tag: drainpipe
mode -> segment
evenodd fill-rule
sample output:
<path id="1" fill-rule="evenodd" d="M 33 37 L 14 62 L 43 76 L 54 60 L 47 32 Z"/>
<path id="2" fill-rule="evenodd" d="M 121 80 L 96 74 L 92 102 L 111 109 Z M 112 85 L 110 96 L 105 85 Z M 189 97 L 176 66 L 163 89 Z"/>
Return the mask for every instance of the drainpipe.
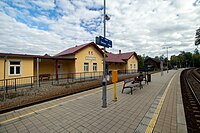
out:
<path id="1" fill-rule="evenodd" d="M 56 60 L 56 80 L 58 80 L 58 60 Z"/>
<path id="2" fill-rule="evenodd" d="M 39 58 L 37 58 L 37 85 L 36 86 L 38 87 L 35 87 L 39 89 Z"/>
<path id="3" fill-rule="evenodd" d="M 6 91 L 6 58 L 8 57 L 4 56 L 4 102 L 6 99 L 5 95 Z"/>

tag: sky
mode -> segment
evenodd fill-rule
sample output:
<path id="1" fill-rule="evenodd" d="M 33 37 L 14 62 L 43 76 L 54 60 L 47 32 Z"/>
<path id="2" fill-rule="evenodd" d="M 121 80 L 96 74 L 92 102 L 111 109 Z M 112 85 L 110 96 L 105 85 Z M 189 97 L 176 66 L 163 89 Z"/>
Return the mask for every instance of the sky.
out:
<path id="1" fill-rule="evenodd" d="M 0 53 L 12 53 L 45 55 L 44 54 L 54 55 L 68 48 L 94 41 L 96 36 L 103 36 L 104 29 L 103 18 L 103 8 L 104 10 L 103 0 L 0 0 Z M 106 0 L 106 14 L 110 17 L 110 21 L 106 21 L 106 38 L 112 40 L 113 47 L 106 50 L 116 54 L 120 49 L 122 52 L 135 52 L 140 55 L 153 57 L 162 55 L 167 56 L 167 51 L 166 47 L 172 47 L 168 49 L 169 57 L 172 55 L 178 55 L 180 51 L 193 52 L 196 47 L 194 44 L 196 30 L 200 25 L 200 0 Z"/>

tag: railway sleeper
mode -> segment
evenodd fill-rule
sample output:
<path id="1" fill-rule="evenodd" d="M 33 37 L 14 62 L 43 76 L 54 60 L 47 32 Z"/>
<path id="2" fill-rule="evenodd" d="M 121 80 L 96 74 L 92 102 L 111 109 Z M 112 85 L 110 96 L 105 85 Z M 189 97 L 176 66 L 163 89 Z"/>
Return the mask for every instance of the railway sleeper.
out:
<path id="1" fill-rule="evenodd" d="M 200 118 L 200 115 L 195 115 L 196 118 Z"/>
<path id="2" fill-rule="evenodd" d="M 197 104 L 195 103 L 190 104 L 193 106 L 197 106 Z"/>
<path id="3" fill-rule="evenodd" d="M 189 102 L 191 103 L 197 103 L 193 100 L 191 101 Z"/>
<path id="4" fill-rule="evenodd" d="M 198 107 L 191 107 L 194 109 L 198 109 Z"/>
<path id="5" fill-rule="evenodd" d="M 200 113 L 200 111 L 198 110 L 193 110 L 194 113 Z"/>
<path id="6" fill-rule="evenodd" d="M 192 98 L 188 98 L 190 101 L 194 101 L 194 99 Z"/>

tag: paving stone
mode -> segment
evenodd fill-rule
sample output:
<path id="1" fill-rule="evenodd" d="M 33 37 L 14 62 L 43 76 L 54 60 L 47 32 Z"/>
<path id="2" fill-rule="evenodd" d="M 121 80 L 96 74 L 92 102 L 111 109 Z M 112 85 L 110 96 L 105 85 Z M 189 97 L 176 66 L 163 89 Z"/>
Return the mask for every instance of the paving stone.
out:
<path id="1" fill-rule="evenodd" d="M 134 132 L 136 133 L 140 133 L 145 132 L 145 131 L 147 127 L 148 126 L 141 123 L 139 125 Z"/>
<path id="2" fill-rule="evenodd" d="M 7 132 L 5 127 L 1 127 L 0 125 L 0 133 L 6 133 Z"/>
<path id="3" fill-rule="evenodd" d="M 55 132 L 53 131 L 62 132 L 106 132 L 117 132 L 121 133 L 126 132 L 145 132 L 146 128 L 154 113 L 160 101 L 162 95 L 166 87 L 166 82 L 170 80 L 172 76 L 176 71 L 171 70 L 169 74 L 165 74 L 162 78 L 159 74 L 152 74 L 152 82 L 148 85 L 144 85 L 143 89 L 137 89 L 133 91 L 133 95 L 121 93 L 122 84 L 117 87 L 117 94 L 118 100 L 115 104 L 112 100 L 113 98 L 113 92 L 112 85 L 107 86 L 107 98 L 108 106 L 104 109 L 100 107 L 102 103 L 101 98 L 102 93 L 101 91 L 101 87 L 95 90 L 84 92 L 52 101 L 46 102 L 42 106 L 36 105 L 32 107 L 26 108 L 21 110 L 16 113 L 12 113 L 8 116 L 4 115 L 0 115 L 0 121 L 7 117 L 15 116 L 27 113 L 33 110 L 37 110 L 42 108 L 51 105 L 62 103 L 62 105 L 49 109 L 38 112 L 16 120 L 9 123 L 2 124 L 0 127 L 4 127 L 9 128 L 10 131 L 13 127 L 5 127 L 8 125 L 14 123 L 14 126 L 19 131 L 27 131 L 35 129 L 39 132 Z M 165 127 L 170 127 L 170 131 L 174 132 L 175 128 L 171 129 L 172 126 L 176 125 L 176 107 L 174 103 L 176 98 L 175 91 L 169 90 L 166 96 L 166 100 L 163 102 L 163 106 L 159 116 L 158 121 L 166 125 Z M 96 92 L 95 94 L 91 94 L 91 92 Z M 164 125 L 160 125 L 162 129 Z M 154 130 L 159 132 L 161 130 Z M 156 129 L 159 126 L 155 126 Z M 73 101 L 68 101 L 71 99 Z"/>

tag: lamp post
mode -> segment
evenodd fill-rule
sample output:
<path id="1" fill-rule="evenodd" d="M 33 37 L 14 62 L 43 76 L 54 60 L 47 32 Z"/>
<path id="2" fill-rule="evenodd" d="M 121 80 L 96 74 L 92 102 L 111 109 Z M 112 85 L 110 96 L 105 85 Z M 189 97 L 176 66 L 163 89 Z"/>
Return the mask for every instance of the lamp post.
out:
<path id="1" fill-rule="evenodd" d="M 173 47 L 169 46 L 167 46 L 162 48 L 166 49 L 165 48 L 167 49 L 167 74 L 168 72 L 168 49 Z"/>
<path id="2" fill-rule="evenodd" d="M 8 57 L 4 56 L 4 88 L 3 86 L 4 90 L 4 102 L 6 99 L 6 62 L 7 58 Z"/>
<path id="3" fill-rule="evenodd" d="M 106 55 L 105 50 L 106 52 L 106 48 L 104 45 L 104 51 L 103 66 L 103 74 L 102 89 L 102 108 L 106 108 L 107 106 L 107 99 L 106 96 L 107 98 L 106 93 L 106 60 L 105 62 Z M 106 36 L 106 20 L 107 20 L 111 19 L 106 15 L 106 0 L 104 0 L 104 16 L 103 14 L 104 18 L 104 39 Z"/>
<path id="4" fill-rule="evenodd" d="M 163 54 L 160 58 L 160 64 L 161 76 L 163 76 Z"/>

